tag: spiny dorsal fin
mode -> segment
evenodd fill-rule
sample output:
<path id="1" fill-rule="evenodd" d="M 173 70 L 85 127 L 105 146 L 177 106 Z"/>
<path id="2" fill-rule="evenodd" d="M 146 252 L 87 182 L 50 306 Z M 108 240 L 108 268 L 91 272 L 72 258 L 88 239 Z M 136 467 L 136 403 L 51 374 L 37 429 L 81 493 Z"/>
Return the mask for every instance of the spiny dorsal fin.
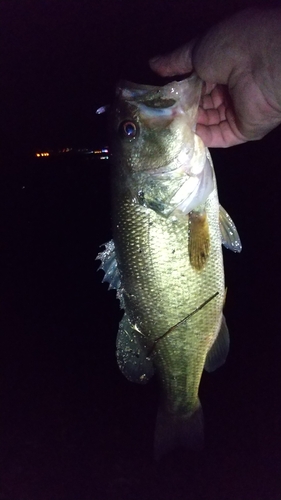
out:
<path id="1" fill-rule="evenodd" d="M 120 301 L 120 305 L 121 309 L 124 309 L 124 304 L 123 293 L 121 284 L 121 280 L 116 258 L 115 250 L 115 246 L 113 240 L 111 240 L 101 246 L 105 246 L 105 250 L 97 254 L 96 260 L 100 260 L 101 264 L 98 269 L 98 270 L 102 269 L 105 272 L 102 282 L 106 282 L 109 283 L 109 289 L 116 289 L 117 293 L 117 297 Z"/>

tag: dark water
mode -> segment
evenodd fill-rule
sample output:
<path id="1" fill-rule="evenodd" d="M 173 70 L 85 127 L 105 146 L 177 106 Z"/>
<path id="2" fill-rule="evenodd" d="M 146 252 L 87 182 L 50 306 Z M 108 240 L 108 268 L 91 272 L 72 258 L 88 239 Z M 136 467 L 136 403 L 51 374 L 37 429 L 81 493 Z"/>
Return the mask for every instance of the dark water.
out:
<path id="1" fill-rule="evenodd" d="M 213 153 L 222 203 L 235 220 L 243 243 L 241 256 L 225 253 L 226 277 L 228 293 L 225 311 L 231 335 L 231 350 L 226 366 L 211 375 L 204 374 L 201 387 L 201 399 L 205 417 L 206 447 L 200 456 L 177 451 L 156 464 L 152 461 L 152 443 L 157 404 L 157 385 L 154 380 L 145 387 L 139 387 L 126 381 L 117 368 L 115 358 L 115 340 L 120 312 L 114 294 L 101 285 L 95 257 L 101 244 L 110 238 L 109 167 L 106 162 L 17 159 L 3 161 L 0 190 L 1 220 L 1 298 L 0 302 L 1 338 L 1 410 L 1 471 L 0 500 L 58 500 L 129 499 L 276 500 L 281 498 L 280 475 L 280 238 L 280 186 L 278 136 L 273 134 L 263 142 Z"/>

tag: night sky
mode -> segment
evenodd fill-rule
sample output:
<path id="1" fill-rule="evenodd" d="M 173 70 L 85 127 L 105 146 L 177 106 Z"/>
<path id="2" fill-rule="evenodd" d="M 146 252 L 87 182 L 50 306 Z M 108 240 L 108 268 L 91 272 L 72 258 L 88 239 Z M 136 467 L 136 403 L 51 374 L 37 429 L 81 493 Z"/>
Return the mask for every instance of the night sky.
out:
<path id="1" fill-rule="evenodd" d="M 115 339 L 121 314 L 114 292 L 107 292 L 95 259 L 100 245 L 111 238 L 109 167 L 107 162 L 86 162 L 73 158 L 68 161 L 38 161 L 32 157 L 37 149 L 69 147 L 92 147 L 107 143 L 106 117 L 94 114 L 97 108 L 111 101 L 115 85 L 119 78 L 145 83 L 160 83 L 148 68 L 147 58 L 176 47 L 227 15 L 247 6 L 279 5 L 265 1 L 186 0 L 116 1 L 9 0 L 0 2 L 1 59 L 0 166 L 0 282 L 0 371 L 1 375 L 0 430 L 0 500 L 90 500 L 94 499 L 179 500 L 280 500 L 280 424 L 280 354 L 280 251 L 281 131 L 279 127 L 262 140 L 227 149 L 211 151 L 216 171 L 220 201 L 236 223 L 244 247 L 240 256 L 224 250 L 227 296 L 225 312 L 231 338 L 230 353 L 226 365 L 212 375 L 204 374 L 200 391 L 206 426 L 206 449 L 200 457 L 177 451 L 157 465 L 152 461 L 152 446 L 158 394 L 157 382 L 153 380 L 144 388 L 128 382 L 118 370 L 115 358 Z"/>
<path id="2" fill-rule="evenodd" d="M 140 83 L 148 83 L 156 81 L 148 67 L 147 61 L 149 57 L 174 48 L 204 30 L 223 17 L 245 6 L 270 4 L 266 2 L 235 0 L 228 2 L 220 0 L 215 2 L 191 0 L 154 0 L 145 2 L 138 0 L 94 1 L 30 0 L 4 1 L 0 4 L 1 50 L 1 149 L 24 149 L 70 145 L 87 145 L 104 134 L 100 129 L 105 127 L 103 118 L 97 119 L 95 112 L 96 108 L 110 102 L 114 86 L 119 78 L 135 80 Z"/>

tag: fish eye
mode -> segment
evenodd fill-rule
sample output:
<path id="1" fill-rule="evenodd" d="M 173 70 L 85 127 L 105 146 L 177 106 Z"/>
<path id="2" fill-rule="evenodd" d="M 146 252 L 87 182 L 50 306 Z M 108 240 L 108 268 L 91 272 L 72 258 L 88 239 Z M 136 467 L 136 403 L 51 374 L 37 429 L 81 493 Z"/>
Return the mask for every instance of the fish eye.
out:
<path id="1" fill-rule="evenodd" d="M 137 126 L 133 121 L 126 120 L 121 123 L 118 130 L 119 134 L 122 138 L 133 139 L 136 137 L 138 131 Z"/>

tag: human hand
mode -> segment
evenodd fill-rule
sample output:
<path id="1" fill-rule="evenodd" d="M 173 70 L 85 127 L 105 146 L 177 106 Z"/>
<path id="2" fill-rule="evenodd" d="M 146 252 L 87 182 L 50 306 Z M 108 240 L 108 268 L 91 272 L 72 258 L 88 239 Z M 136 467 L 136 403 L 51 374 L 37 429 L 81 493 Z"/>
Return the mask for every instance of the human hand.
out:
<path id="1" fill-rule="evenodd" d="M 208 147 L 227 147 L 262 138 L 281 122 L 281 9 L 274 9 L 267 11 L 248 9 L 233 16 L 210 29 L 204 36 L 193 40 L 171 53 L 151 60 L 150 65 L 152 69 L 162 76 L 169 76 L 180 75 L 194 71 L 205 83 L 202 92 L 198 115 L 196 131 Z"/>

